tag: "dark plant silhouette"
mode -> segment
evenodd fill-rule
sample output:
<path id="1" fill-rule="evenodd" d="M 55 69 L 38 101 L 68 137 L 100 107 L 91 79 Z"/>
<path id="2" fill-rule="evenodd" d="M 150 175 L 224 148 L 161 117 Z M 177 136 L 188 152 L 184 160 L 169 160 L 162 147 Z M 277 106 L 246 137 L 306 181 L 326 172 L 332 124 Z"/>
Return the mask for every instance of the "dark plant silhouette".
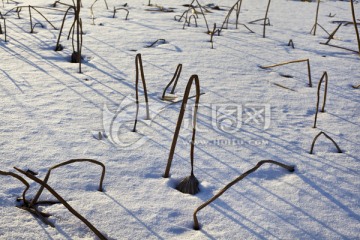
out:
<path id="1" fill-rule="evenodd" d="M 268 163 L 274 164 L 286 169 L 290 172 L 294 172 L 295 169 L 294 166 L 290 166 L 276 161 L 270 160 L 261 160 L 263 161 L 259 161 L 255 167 L 251 169 L 244 173 L 234 180 L 228 184 L 215 195 L 196 209 L 193 214 L 194 226 L 192 227 L 196 230 L 200 230 L 200 226 L 198 221 L 197 214 L 199 211 L 207 206 L 218 198 L 226 191 L 231 187 L 246 177 L 250 174 L 254 172 L 263 165 L 263 164 Z"/>

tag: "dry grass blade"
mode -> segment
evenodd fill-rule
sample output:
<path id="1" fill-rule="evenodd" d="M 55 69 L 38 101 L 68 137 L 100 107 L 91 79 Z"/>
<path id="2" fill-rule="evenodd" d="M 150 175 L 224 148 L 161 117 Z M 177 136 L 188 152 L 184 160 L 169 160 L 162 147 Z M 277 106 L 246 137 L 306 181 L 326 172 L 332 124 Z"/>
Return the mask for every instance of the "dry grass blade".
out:
<path id="1" fill-rule="evenodd" d="M 127 12 L 125 19 L 126 20 L 128 20 L 129 12 L 129 10 L 125 8 L 121 7 L 120 8 L 116 8 L 114 7 L 113 19 L 114 17 L 115 19 L 116 12 L 120 10 L 123 10 Z"/>
<path id="2" fill-rule="evenodd" d="M 26 187 L 23 192 L 22 195 L 22 199 L 24 203 L 25 206 L 28 206 L 29 202 L 26 199 L 26 193 L 27 191 L 30 187 L 29 183 L 23 178 L 20 176 L 14 173 L 10 172 L 5 172 L 0 170 L 0 175 L 6 176 L 10 176 L 17 179 L 23 183 Z"/>
<path id="3" fill-rule="evenodd" d="M 161 44 L 165 44 L 166 42 L 166 40 L 164 39 L 157 39 L 157 40 L 150 44 L 151 45 L 146 46 L 146 48 L 148 48 L 152 47 L 156 44 L 158 43 Z M 163 43 L 160 43 L 161 42 Z"/>
<path id="4" fill-rule="evenodd" d="M 234 180 L 228 184 L 215 195 L 196 209 L 193 214 L 194 223 L 194 227 L 192 227 L 196 230 L 200 230 L 200 226 L 197 218 L 197 214 L 199 211 L 207 206 L 218 198 L 226 191 L 231 187 L 246 177 L 250 174 L 254 172 L 263 165 L 263 164 L 268 163 L 274 164 L 286 169 L 290 172 L 294 172 L 295 169 L 294 166 L 285 165 L 285 164 L 276 161 L 270 160 L 261 160 L 263 161 L 259 161 L 255 167 L 251 169 L 244 173 Z"/>
<path id="5" fill-rule="evenodd" d="M 350 0 L 352 15 L 355 31 L 358 45 L 358 52 L 360 56 L 360 40 L 359 31 L 357 26 L 355 12 L 353 0 Z"/>
<path id="6" fill-rule="evenodd" d="M 342 151 L 338 145 L 329 135 L 322 131 L 320 133 L 316 135 L 312 143 L 310 151 L 310 154 L 313 154 L 313 150 L 316 142 L 318 138 L 322 135 L 323 135 L 333 143 L 337 149 L 338 153 L 342 153 Z"/>
<path id="7" fill-rule="evenodd" d="M 360 83 L 359 85 L 356 86 L 356 85 L 351 86 L 355 89 L 359 89 L 360 87 Z"/>
<path id="8" fill-rule="evenodd" d="M 293 40 L 291 39 L 290 38 L 288 45 L 289 46 L 290 46 L 294 49 L 295 49 Z"/>

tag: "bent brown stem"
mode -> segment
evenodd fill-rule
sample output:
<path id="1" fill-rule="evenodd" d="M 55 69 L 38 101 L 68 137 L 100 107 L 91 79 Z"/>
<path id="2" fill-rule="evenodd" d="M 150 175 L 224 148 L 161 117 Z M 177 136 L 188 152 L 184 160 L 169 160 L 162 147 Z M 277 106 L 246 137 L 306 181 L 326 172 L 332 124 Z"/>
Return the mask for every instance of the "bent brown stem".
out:
<path id="1" fill-rule="evenodd" d="M 359 32 L 356 21 L 355 11 L 354 7 L 353 0 L 350 1 L 351 6 L 352 16 L 355 29 L 358 44 L 358 48 L 359 54 L 360 56 L 360 39 Z"/>
<path id="2" fill-rule="evenodd" d="M 106 240 L 107 238 L 97 229 L 85 218 L 80 214 L 73 208 L 72 208 L 70 204 L 68 204 L 66 200 L 65 200 L 52 188 L 45 182 L 39 179 L 33 175 L 15 167 L 14 167 L 16 170 L 25 175 L 29 178 L 41 185 L 41 186 L 45 188 L 56 198 L 75 216 L 79 219 L 85 224 L 89 227 L 89 228 L 95 235 L 101 239 Z"/>
<path id="3" fill-rule="evenodd" d="M 320 0 L 318 0 L 317 3 L 317 7 L 316 11 L 315 22 L 313 27 L 311 31 L 310 30 L 310 34 L 313 30 L 313 34 L 315 37 L 318 23 L 318 16 L 320 4 Z"/>
<path id="4" fill-rule="evenodd" d="M 322 135 L 324 135 L 327 139 L 331 140 L 333 144 L 334 144 L 337 149 L 338 153 L 342 153 L 342 151 L 335 141 L 328 135 L 325 132 L 321 131 L 320 133 L 316 135 L 312 143 L 311 147 L 310 154 L 313 154 L 313 150 L 317 139 Z"/>
<path id="5" fill-rule="evenodd" d="M 26 187 L 23 191 L 22 196 L 23 201 L 25 206 L 27 207 L 29 203 L 26 199 L 26 193 L 27 191 L 30 187 L 29 183 L 23 178 L 17 174 L 10 172 L 5 172 L 0 170 L 0 175 L 6 176 L 10 176 L 15 178 L 22 182 Z"/>
<path id="6" fill-rule="evenodd" d="M 323 103 L 322 107 L 321 112 L 325 112 L 325 107 L 327 94 L 328 82 L 328 75 L 326 71 L 325 71 L 322 76 L 318 84 L 317 95 L 317 99 L 316 110 L 314 122 L 313 128 L 316 128 L 317 118 L 318 113 L 319 109 L 320 101 L 320 89 L 323 81 L 325 78 L 325 85 L 324 94 Z"/>
<path id="7" fill-rule="evenodd" d="M 310 64 L 310 60 L 308 59 L 303 59 L 299 60 L 296 60 L 282 63 L 266 66 L 260 66 L 260 68 L 265 69 L 271 68 L 279 66 L 281 66 L 289 64 L 303 62 L 307 62 L 308 76 L 309 84 L 308 82 L 309 87 L 312 87 L 311 72 Z"/>
<path id="8" fill-rule="evenodd" d="M 161 41 L 164 45 L 166 42 L 166 40 L 164 39 L 157 39 L 157 40 L 148 46 L 145 47 L 148 48 L 152 47 L 157 43 Z"/>
<path id="9" fill-rule="evenodd" d="M 234 180 L 228 184 L 215 195 L 196 209 L 195 210 L 193 214 L 194 226 L 195 231 L 196 230 L 200 230 L 200 226 L 198 221 L 197 214 L 199 211 L 207 206 L 218 198 L 226 191 L 231 187 L 246 177 L 250 174 L 254 172 L 263 165 L 263 164 L 268 163 L 274 164 L 286 169 L 290 172 L 294 172 L 295 169 L 294 166 L 287 165 L 276 161 L 270 160 L 261 160 L 263 161 L 259 161 L 255 167 L 251 169 L 244 173 Z"/>
<path id="10" fill-rule="evenodd" d="M 129 12 L 129 10 L 124 8 L 115 8 L 114 6 L 114 11 L 113 18 L 115 18 L 116 12 L 120 10 L 123 10 L 127 12 L 125 19 L 126 20 L 128 20 Z"/>
<path id="11" fill-rule="evenodd" d="M 263 28 L 263 38 L 265 38 L 266 30 L 266 21 L 268 18 L 268 14 L 271 2 L 271 0 L 269 0 L 268 3 L 264 19 Z"/>
<path id="12" fill-rule="evenodd" d="M 171 94 L 174 94 L 175 90 L 175 89 L 177 85 L 178 80 L 181 74 L 182 68 L 182 64 L 178 64 L 178 65 L 175 72 L 173 77 L 166 87 L 165 88 L 162 95 L 162 99 L 164 100 L 167 89 L 174 83 L 173 88 L 172 86 Z"/>
<path id="13" fill-rule="evenodd" d="M 98 161 L 91 159 L 72 159 L 62 163 L 52 166 L 48 171 L 45 177 L 43 182 L 46 183 L 48 182 L 52 169 L 53 170 L 62 166 L 68 165 L 73 163 L 82 162 L 88 162 L 96 164 L 102 167 L 102 172 L 99 185 L 98 191 L 103 191 L 103 182 L 105 175 L 105 173 L 106 169 L 104 164 Z M 44 186 L 41 186 L 31 203 L 30 205 L 32 206 L 38 203 L 38 200 L 41 194 L 44 189 Z"/>
<path id="14" fill-rule="evenodd" d="M 356 85 L 351 86 L 355 89 L 359 89 L 360 87 L 360 83 L 359 85 L 356 86 Z"/>
<path id="15" fill-rule="evenodd" d="M 189 98 L 190 91 L 193 83 L 195 82 L 196 92 L 195 104 L 193 120 L 192 130 L 192 137 L 190 154 L 191 162 L 191 175 L 193 175 L 194 155 L 195 140 L 196 128 L 196 122 L 198 106 L 200 98 L 200 84 L 199 79 L 197 75 L 192 75 L 189 80 L 186 87 L 178 119 L 171 146 L 167 164 L 165 172 L 163 176 L 164 178 L 168 178 L 170 175 L 170 171 L 173 158 L 181 126 L 184 115 L 187 102 Z"/>
<path id="16" fill-rule="evenodd" d="M 294 43 L 292 39 L 290 39 L 288 45 L 289 46 L 291 46 L 294 50 L 295 46 L 294 48 Z"/>
<path id="17" fill-rule="evenodd" d="M 135 59 L 136 71 L 135 89 L 136 93 L 136 113 L 134 125 L 133 130 L 133 132 L 136 132 L 136 128 L 138 119 L 139 107 L 139 95 L 138 91 L 139 91 L 138 87 L 139 83 L 139 78 L 141 75 L 141 78 L 143 86 L 145 100 L 146 106 L 146 119 L 149 120 L 150 118 L 149 108 L 147 92 L 145 77 L 143 67 L 142 61 L 141 54 L 137 54 Z M 140 71 L 140 75 L 139 73 Z"/>

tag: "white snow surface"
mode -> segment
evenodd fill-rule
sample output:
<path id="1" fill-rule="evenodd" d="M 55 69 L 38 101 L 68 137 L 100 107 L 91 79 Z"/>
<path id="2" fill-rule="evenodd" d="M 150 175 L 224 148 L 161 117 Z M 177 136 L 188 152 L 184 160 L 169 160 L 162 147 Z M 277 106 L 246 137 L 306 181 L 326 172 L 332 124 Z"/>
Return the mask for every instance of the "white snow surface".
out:
<path id="1" fill-rule="evenodd" d="M 351 87 L 360 84 L 359 55 L 350 51 L 319 44 L 327 40 L 327 35 L 319 26 L 315 37 L 309 33 L 314 24 L 316 3 L 310 2 L 278 0 L 271 3 L 269 14 L 271 26 L 266 27 L 266 38 L 262 37 L 262 23 L 247 23 L 264 17 L 268 0 L 243 1 L 239 20 L 256 33 L 251 33 L 241 25 L 236 30 L 234 14 L 230 19 L 229 27 L 214 37 L 214 50 L 203 19 L 200 14 L 196 28 L 193 21 L 183 29 L 183 22 L 174 21 L 174 15 L 181 15 L 191 1 L 154 0 L 150 3 L 167 8 L 174 8 L 174 12 L 146 11 L 157 10 L 156 6 L 149 7 L 147 0 L 128 0 L 129 19 L 125 22 L 125 11 L 119 10 L 114 19 L 112 9 L 124 5 L 125 1 L 107 0 L 109 11 L 102 0 L 94 5 L 95 26 L 92 22 L 90 8 L 93 2 L 84 0 L 81 12 L 84 33 L 82 73 L 78 73 L 78 64 L 70 63 L 71 41 L 66 39 L 74 15 L 67 16 L 61 41 L 64 51 L 54 52 L 59 30 L 55 30 L 36 12 L 32 10 L 33 24 L 40 21 L 44 27 L 36 26 L 31 35 L 28 8 L 23 8 L 18 19 L 15 11 L 5 15 L 8 42 L 4 42 L 4 34 L 0 35 L 0 96 L 1 100 L 0 133 L 1 171 L 17 172 L 13 167 L 38 172 L 37 177 L 43 179 L 51 166 L 70 159 L 87 158 L 98 160 L 107 166 L 103 192 L 97 191 L 101 170 L 98 166 L 88 163 L 77 163 L 54 170 L 48 182 L 70 205 L 86 218 L 109 239 L 360 239 L 360 233 L 360 104 L 359 90 Z M 39 207 L 43 211 L 53 214 L 49 219 L 56 227 L 47 226 L 28 212 L 15 207 L 21 203 L 15 202 L 25 187 L 15 178 L 0 176 L 0 239 L 97 239 L 90 229 L 60 204 Z M 195 175 L 200 181 L 200 193 L 193 196 L 181 193 L 175 189 L 176 184 L 190 173 L 191 108 L 187 109 L 185 123 L 181 130 L 172 165 L 170 178 L 163 177 L 181 104 L 160 101 L 160 96 L 180 62 L 184 66 L 176 90 L 179 100 L 192 73 L 199 76 L 202 94 L 198 114 L 195 153 Z M 138 133 L 131 132 L 135 111 L 135 57 L 140 52 L 142 56 L 152 119 L 143 121 L 145 110 L 141 103 Z M 295 167 L 295 172 L 291 173 L 275 165 L 266 164 L 224 193 L 221 197 L 198 213 L 201 230 L 193 231 L 193 211 L 231 181 L 265 159 L 272 159 Z M 320 6 L 318 23 L 330 33 L 338 26 L 331 21 L 352 21 L 350 3 L 346 1 L 323 1 Z M 329 76 L 328 90 L 325 113 L 318 113 L 317 128 L 313 128 L 318 82 L 325 70 Z M 235 0 L 209 1 L 199 0 L 202 5 L 213 3 L 225 11 L 214 10 L 206 15 L 210 30 L 215 22 L 219 28 Z M 331 43 L 356 50 L 357 44 L 354 26 L 350 24 L 340 28 Z M 54 2 L 42 0 L 20 0 L 19 5 L 5 1 L 0 10 L 2 14 L 17 6 L 49 7 Z M 299 59 L 310 59 L 313 88 L 308 86 L 306 62 L 265 69 L 258 67 Z M 336 141 L 343 153 L 338 153 L 334 145 L 322 135 L 318 140 L 313 154 L 309 154 L 312 140 L 320 131 L 324 131 Z M 38 8 L 59 29 L 64 12 Z M 26 197 L 33 198 L 40 186 L 24 176 L 31 185 Z M 40 200 L 54 200 L 53 196 L 45 190 Z M 356 14 L 360 19 L 360 4 L 355 2 Z M 148 48 L 157 39 L 167 40 Z M 290 39 L 295 43 L 295 50 L 287 45 Z M 66 10 L 66 6 L 58 5 L 55 9 Z M 140 100 L 144 103 L 141 83 Z M 193 106 L 194 98 L 187 103 Z"/>

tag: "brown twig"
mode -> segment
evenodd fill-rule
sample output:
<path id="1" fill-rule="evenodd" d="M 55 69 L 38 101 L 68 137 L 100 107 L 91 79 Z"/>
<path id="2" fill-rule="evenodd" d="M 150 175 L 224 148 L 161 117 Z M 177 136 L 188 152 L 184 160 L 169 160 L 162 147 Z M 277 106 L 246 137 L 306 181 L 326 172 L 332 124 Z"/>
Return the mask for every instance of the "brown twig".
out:
<path id="1" fill-rule="evenodd" d="M 151 44 L 145 47 L 148 48 L 153 47 L 155 44 L 161 41 L 163 45 L 164 43 L 165 45 L 166 41 L 165 39 L 158 39 Z"/>
<path id="2" fill-rule="evenodd" d="M 263 38 L 265 38 L 266 26 L 266 19 L 268 19 L 268 13 L 270 6 L 271 0 L 269 0 L 268 3 L 265 16 L 264 18 L 263 29 Z"/>
<path id="3" fill-rule="evenodd" d="M 199 211 L 207 206 L 218 198 L 226 191 L 231 187 L 246 177 L 250 174 L 254 172 L 264 164 L 269 163 L 277 165 L 286 169 L 290 172 L 294 172 L 295 169 L 294 166 L 285 165 L 285 164 L 276 161 L 270 160 L 261 160 L 263 161 L 259 161 L 255 167 L 251 169 L 244 173 L 234 180 L 228 184 L 215 195 L 196 209 L 193 214 L 194 223 L 194 227 L 192 227 L 196 230 L 200 230 L 200 226 L 197 218 L 197 214 Z"/>
<path id="4" fill-rule="evenodd" d="M 337 149 L 338 153 L 342 153 L 342 151 L 335 141 L 328 135 L 325 132 L 321 131 L 320 133 L 316 135 L 312 143 L 311 147 L 310 154 L 313 154 L 314 144 L 315 146 L 316 141 L 320 135 L 324 135 L 327 139 L 331 140 L 333 144 L 334 144 Z"/>
<path id="5" fill-rule="evenodd" d="M 360 39 L 359 32 L 356 22 L 355 10 L 354 7 L 353 0 L 350 1 L 351 6 L 352 16 L 355 29 L 358 45 L 358 52 L 360 56 Z"/>
<path id="6" fill-rule="evenodd" d="M 359 89 L 360 87 L 360 83 L 359 85 L 356 86 L 356 85 L 351 86 L 355 89 Z"/>
<path id="7" fill-rule="evenodd" d="M 309 59 L 302 59 L 300 60 L 296 60 L 282 63 L 266 66 L 260 66 L 260 68 L 265 69 L 271 68 L 279 66 L 281 66 L 289 64 L 303 62 L 307 62 L 308 76 L 309 84 L 308 82 L 309 87 L 312 87 L 311 72 L 310 63 Z"/>
<path id="8" fill-rule="evenodd" d="M 196 91 L 196 95 L 194 112 L 192 130 L 192 137 L 190 154 L 191 162 L 191 176 L 193 176 L 194 153 L 195 142 L 196 126 L 196 119 L 199 101 L 200 99 L 200 86 L 199 79 L 197 75 L 192 75 L 189 80 L 186 87 L 178 119 L 171 146 L 167 164 L 164 175 L 162 176 L 167 179 L 170 175 L 170 171 L 173 158 L 181 126 L 182 121 L 184 116 L 186 105 L 189 98 L 190 91 L 193 83 L 195 82 Z"/>
<path id="9" fill-rule="evenodd" d="M 314 122 L 313 128 L 316 128 L 317 118 L 318 113 L 319 109 L 320 101 L 320 90 L 322 83 L 324 80 L 325 78 L 325 85 L 324 94 L 323 103 L 322 107 L 321 112 L 325 112 L 325 107 L 327 94 L 328 82 L 328 75 L 326 71 L 325 71 L 322 76 L 318 84 L 317 95 L 317 99 L 316 110 Z"/>
<path id="10" fill-rule="evenodd" d="M 136 128 L 138 119 L 139 105 L 139 94 L 138 92 L 139 78 L 140 76 L 142 81 L 143 87 L 145 100 L 146 106 L 146 119 L 149 120 L 150 118 L 149 108 L 147 92 L 145 77 L 143 67 L 142 61 L 141 54 L 137 54 L 135 59 L 136 73 L 135 85 L 136 97 L 136 113 L 134 125 L 133 130 L 133 132 L 136 132 Z"/>

